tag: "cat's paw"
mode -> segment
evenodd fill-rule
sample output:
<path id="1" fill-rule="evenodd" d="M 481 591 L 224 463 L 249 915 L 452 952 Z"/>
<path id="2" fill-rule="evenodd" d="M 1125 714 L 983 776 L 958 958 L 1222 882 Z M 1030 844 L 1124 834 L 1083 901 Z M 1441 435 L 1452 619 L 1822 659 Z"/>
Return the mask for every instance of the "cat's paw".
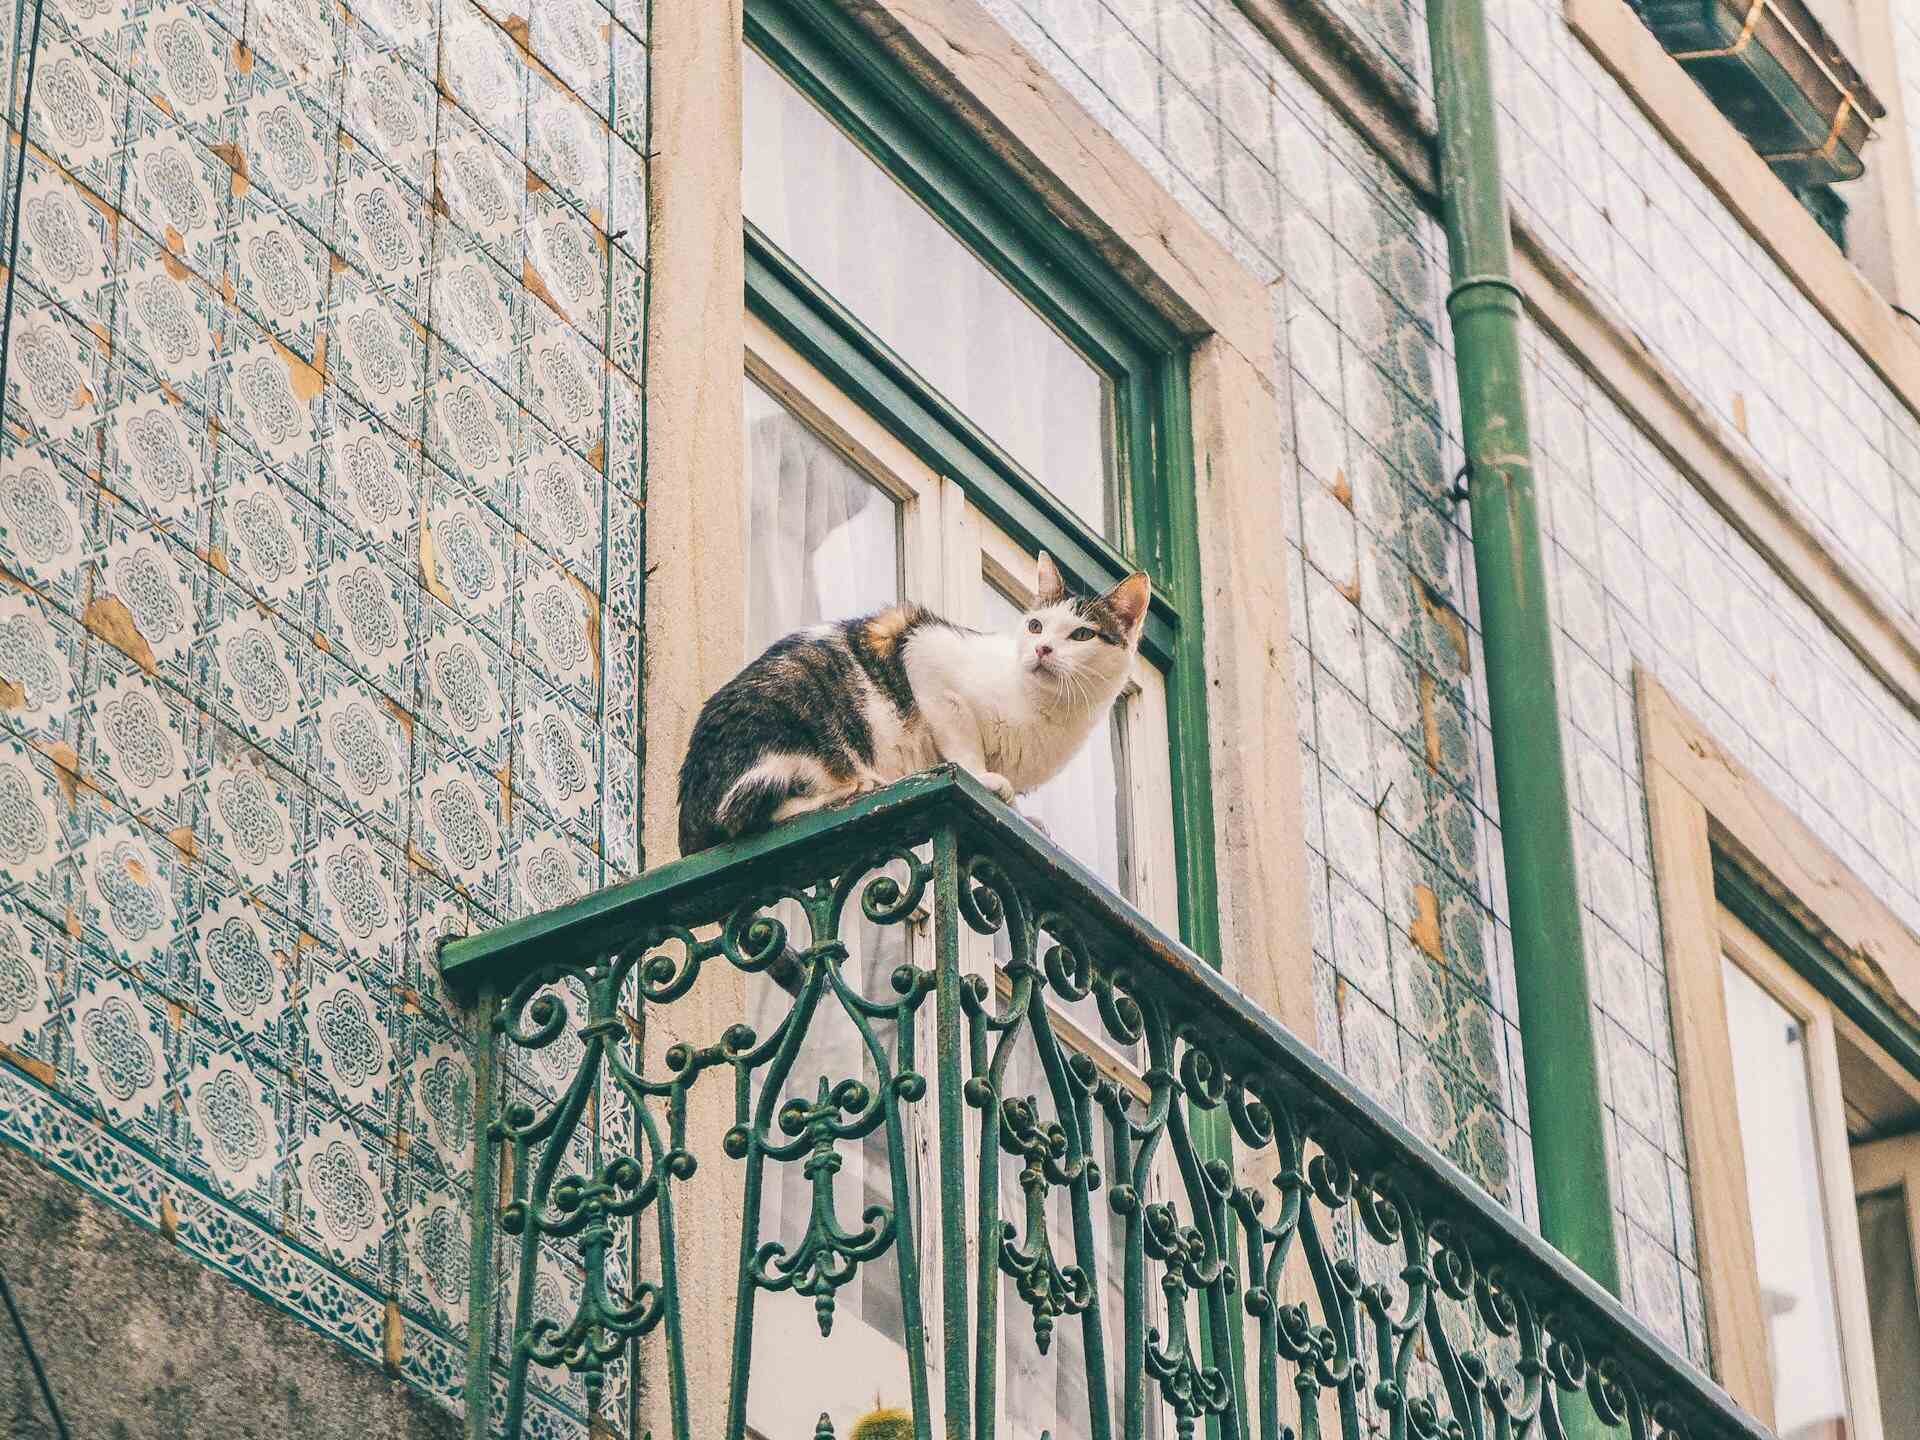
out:
<path id="1" fill-rule="evenodd" d="M 981 784 L 1004 803 L 1010 806 L 1015 805 L 1016 789 L 1006 777 L 995 772 L 982 772 L 977 778 Z"/>

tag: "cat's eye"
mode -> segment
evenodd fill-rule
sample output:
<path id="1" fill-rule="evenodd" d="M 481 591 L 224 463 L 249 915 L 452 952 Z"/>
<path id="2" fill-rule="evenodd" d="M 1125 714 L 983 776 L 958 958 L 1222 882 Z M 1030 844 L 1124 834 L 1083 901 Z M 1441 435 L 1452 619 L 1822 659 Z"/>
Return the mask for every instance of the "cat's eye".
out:
<path id="1" fill-rule="evenodd" d="M 1071 641 L 1084 642 L 1092 640 L 1097 636 L 1093 628 L 1083 626 L 1075 629 L 1070 636 Z"/>
<path id="2" fill-rule="evenodd" d="M 1027 622 L 1027 628 L 1030 633 L 1036 634 L 1040 633 L 1042 626 L 1042 622 L 1037 618 L 1030 618 Z"/>

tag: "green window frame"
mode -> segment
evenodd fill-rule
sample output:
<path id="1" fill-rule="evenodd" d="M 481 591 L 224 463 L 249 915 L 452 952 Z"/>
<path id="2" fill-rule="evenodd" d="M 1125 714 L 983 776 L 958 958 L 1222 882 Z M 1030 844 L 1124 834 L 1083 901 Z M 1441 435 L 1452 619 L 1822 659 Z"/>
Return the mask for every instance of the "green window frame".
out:
<path id="1" fill-rule="evenodd" d="M 1058 219 L 989 148 L 899 69 L 857 25 L 820 0 L 746 0 L 746 40 L 1114 383 L 1118 481 L 1126 491 L 1130 553 L 1124 553 L 1071 512 L 750 223 L 745 224 L 746 306 L 937 472 L 956 480 L 979 509 L 1024 547 L 1047 550 L 1075 584 L 1104 590 L 1138 567 L 1151 576 L 1155 589 L 1141 650 L 1165 675 L 1177 895 L 1183 941 L 1214 965 L 1220 964 L 1199 554 L 1187 340 Z"/>

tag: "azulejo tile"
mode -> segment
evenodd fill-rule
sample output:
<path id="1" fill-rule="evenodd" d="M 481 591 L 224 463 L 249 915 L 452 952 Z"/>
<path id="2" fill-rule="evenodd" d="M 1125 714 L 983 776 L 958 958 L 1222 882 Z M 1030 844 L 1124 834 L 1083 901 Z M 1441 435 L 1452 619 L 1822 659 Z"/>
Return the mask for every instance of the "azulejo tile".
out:
<path id="1" fill-rule="evenodd" d="M 599 788 L 600 748 L 598 730 L 585 716 L 529 674 L 522 674 L 516 685 L 516 720 L 512 771 L 516 796 L 526 795 L 582 842 L 591 844 L 597 831 L 596 796 Z"/>
<path id="2" fill-rule="evenodd" d="M 644 21 L 638 25 L 617 25 L 613 33 L 613 74 L 610 118 L 616 134 L 636 151 L 644 151 L 647 145 L 648 113 L 647 73 L 648 67 L 646 47 L 640 37 L 647 34 Z M 628 224 L 629 219 L 623 215 L 616 222 L 621 226 Z"/>
<path id="3" fill-rule="evenodd" d="M 515 832 L 511 864 L 512 888 L 508 909 L 513 915 L 530 915 L 571 903 L 599 886 L 599 861 L 590 851 L 553 828 L 532 808 L 514 813 Z"/>
<path id="4" fill-rule="evenodd" d="M 112 304 L 111 285 L 115 263 L 114 213 L 111 205 L 30 150 L 27 159 L 18 256 L 20 277 L 47 294 L 55 296 L 82 322 L 103 333 L 110 325 Z"/>
<path id="5" fill-rule="evenodd" d="M 414 554 L 413 533 L 418 507 L 420 459 L 417 451 L 399 443 L 392 433 L 365 413 L 342 406 L 335 413 L 327 445 L 326 469 L 329 482 L 325 498 L 336 542 L 356 551 L 366 550 L 368 542 L 395 559 Z"/>
<path id="6" fill-rule="evenodd" d="M 561 567 L 526 556 L 520 570 L 517 639 L 534 670 L 585 713 L 598 713 L 601 664 L 601 617 L 599 603 L 585 585 Z"/>
<path id="7" fill-rule="evenodd" d="M 193 645 L 200 619 L 207 573 L 193 552 L 103 506 L 107 534 L 94 579 L 93 606 L 118 607 L 126 626 L 114 631 L 132 652 L 136 663 L 151 664 L 155 673 L 177 687 L 188 688 L 194 682 Z"/>
<path id="8" fill-rule="evenodd" d="M 573 326 L 589 346 L 602 350 L 606 343 L 606 294 L 608 250 L 602 233 L 545 189 L 529 198 L 525 270 L 527 286 Z M 530 329 L 537 330 L 538 325 L 530 321 Z"/>
<path id="9" fill-rule="evenodd" d="M 644 397 L 638 383 L 615 367 L 608 371 L 608 419 L 604 458 L 606 473 L 610 483 L 637 501 L 642 499 L 644 459 L 643 450 Z"/>
<path id="10" fill-rule="evenodd" d="M 609 743 L 605 760 L 605 774 L 601 799 L 601 832 L 599 849 L 606 869 L 604 883 L 613 883 L 635 877 L 640 871 L 639 761 L 636 752 L 619 745 Z"/>
<path id="11" fill-rule="evenodd" d="M 73 1039 L 73 1071 L 77 1088 L 113 1125 L 117 1132 L 146 1145 L 152 1153 L 164 1148 L 171 1120 L 167 1096 L 173 1085 L 176 1040 L 164 1002 L 155 992 L 111 970 L 95 958 L 83 955 L 67 1024 Z"/>
<path id="12" fill-rule="evenodd" d="M 331 247 L 350 262 L 358 273 L 350 284 L 344 271 L 335 277 L 334 310 L 372 287 L 415 316 L 425 314 L 427 271 L 430 249 L 430 212 L 422 199 L 374 157 L 353 144 L 343 135 L 339 151 L 336 202 Z"/>
<path id="13" fill-rule="evenodd" d="M 392 1151 L 380 1138 L 353 1125 L 344 1114 L 324 1102 L 307 1101 L 300 1109 L 292 1152 L 294 1191 L 289 1217 L 299 1235 L 355 1282 L 377 1291 L 385 1286 L 388 1270 L 385 1252 L 391 1236 L 390 1183 Z"/>
<path id="14" fill-rule="evenodd" d="M 506 393 L 491 383 L 442 340 L 436 337 L 433 343 L 433 372 L 427 417 L 426 443 L 429 455 L 443 471 L 455 477 L 502 516 L 514 513 L 515 463 L 524 417 Z M 445 477 L 433 477 L 437 490 Z"/>
<path id="15" fill-rule="evenodd" d="M 142 233 L 129 228 L 123 250 L 115 318 L 115 345 L 125 358 L 148 376 L 165 377 L 166 386 L 197 411 L 205 413 L 211 408 L 210 377 L 224 312 L 219 297 L 192 271 Z"/>
<path id="16" fill-rule="evenodd" d="M 397 1068 L 389 1035 L 391 1000 L 385 980 L 358 965 L 316 950 L 307 954 L 307 981 L 300 1003 L 306 1034 L 311 1078 L 320 1082 L 331 1101 L 351 1113 L 359 1125 L 381 1134 L 391 1126 Z M 327 961 L 337 959 L 340 968 L 330 968 Z"/>
<path id="17" fill-rule="evenodd" d="M 645 274 L 641 265 L 620 244 L 613 248 L 611 263 L 608 357 L 630 377 L 636 379 L 643 373 L 645 352 Z"/>
<path id="18" fill-rule="evenodd" d="M 455 1029 L 423 1019 L 408 1030 L 408 1053 L 404 1068 L 409 1132 L 415 1149 L 440 1177 L 463 1176 L 471 1162 L 474 1137 L 473 1114 L 473 1069 L 459 1034 Z"/>
<path id="19" fill-rule="evenodd" d="M 218 157 L 147 100 L 136 95 L 131 101 L 127 131 L 125 187 L 120 200 L 121 213 L 152 240 L 202 276 L 220 276 L 224 270 L 220 244 L 224 206 L 232 173 Z"/>
<path id="20" fill-rule="evenodd" d="M 495 640 L 434 599 L 422 600 L 422 644 L 421 677 L 422 713 L 428 724 L 444 739 L 469 750 L 493 770 L 509 763 L 508 717 L 514 679 L 504 650 Z"/>
<path id="21" fill-rule="evenodd" d="M 422 570 L 427 588 L 442 602 L 471 621 L 498 644 L 505 644 L 512 636 L 514 548 L 511 533 L 493 512 L 454 488 L 443 474 L 433 475 L 421 545 Z"/>
<path id="22" fill-rule="evenodd" d="M 280 205 L 314 236 L 327 235 L 338 134 L 322 107 L 316 107 L 311 99 L 267 66 L 258 65 L 250 78 L 250 91 L 237 108 L 236 144 L 246 157 L 249 182 Z"/>
<path id="23" fill-rule="evenodd" d="M 159 684 L 113 647 L 96 646 L 90 651 L 89 664 L 98 673 L 92 682 L 84 723 L 88 783 L 104 788 L 112 800 L 162 834 L 195 830 L 196 803 L 190 789 L 207 768 L 201 714 L 180 691 Z"/>
<path id="24" fill-rule="evenodd" d="M 105 418 L 101 477 L 117 495 L 166 525 L 182 544 L 198 549 L 208 542 L 203 526 L 210 514 L 211 452 L 203 413 L 191 406 L 169 385 L 162 385 L 123 355 L 114 364 L 111 401 Z"/>
<path id="25" fill-rule="evenodd" d="M 0 725 L 47 747 L 77 745 L 86 635 L 76 622 L 29 590 L 0 589 L 0 678 L 15 686 L 16 702 L 0 714 Z"/>
<path id="26" fill-rule="evenodd" d="M 505 900 L 505 844 L 500 780 L 455 755 L 426 755 L 419 784 L 415 823 L 416 841 L 430 860 L 442 867 L 446 877 L 480 903 L 498 909 Z"/>
<path id="27" fill-rule="evenodd" d="M 317 811 L 312 848 L 307 860 L 306 900 L 309 913 L 327 941 L 365 967 L 377 968 L 382 975 L 393 976 L 400 967 L 405 933 L 407 865 L 402 851 L 366 830 L 346 811 L 323 804 Z"/>
<path id="28" fill-rule="evenodd" d="M 229 346 L 220 368 L 218 409 L 223 428 L 311 496 L 321 492 L 327 397 L 320 373 L 252 323 L 235 316 L 229 323 Z"/>
<path id="29" fill-rule="evenodd" d="M 398 56 L 419 69 L 431 71 L 434 66 L 437 13 L 436 0 L 372 0 L 354 8 L 353 15 L 366 29 L 366 34 L 379 49 Z"/>
<path id="30" fill-rule="evenodd" d="M 554 195 L 582 211 L 595 227 L 604 230 L 607 224 L 610 133 L 604 121 L 567 90 L 534 71 L 529 77 L 528 108 L 527 166 L 532 173 L 546 182 Z"/>
<path id="31" fill-rule="evenodd" d="M 455 1340 L 464 1335 L 468 1310 L 468 1275 L 471 1261 L 467 1196 L 439 1175 L 415 1163 L 406 1164 L 406 1204 L 402 1218 L 401 1243 L 405 1258 L 404 1305 L 446 1329 Z"/>
<path id="32" fill-rule="evenodd" d="M 320 656 L 315 668 L 316 700 L 312 722 L 307 728 L 308 745 L 307 770 L 316 791 L 373 823 L 390 841 L 403 844 L 408 834 L 408 781 L 411 771 L 412 716 L 330 656 Z"/>
<path id="33" fill-rule="evenodd" d="M 232 100 L 238 42 L 196 5 L 175 2 L 156 6 L 130 19 L 123 33 L 128 78 L 145 96 L 162 105 L 202 143 L 210 146 L 226 140 L 223 123 Z"/>
<path id="34" fill-rule="evenodd" d="M 0 1041 L 16 1056 L 36 1062 L 50 1075 L 60 1065 L 62 1044 L 71 1042 L 55 1022 L 66 1007 L 75 964 L 72 942 L 53 921 L 12 898 L 0 898 Z"/>
<path id="35" fill-rule="evenodd" d="M 470 0 L 443 0 L 440 58 L 440 85 L 465 111 L 518 157 L 525 154 L 526 74 L 514 46 L 503 29 Z"/>
<path id="36" fill-rule="evenodd" d="M 58 772 L 49 760 L 12 733 L 0 732 L 0 894 L 46 916 L 63 917 L 68 898 L 65 892 L 68 877 L 61 873 L 62 861 L 70 849 L 67 822 L 69 808 L 63 796 Z"/>
<path id="37" fill-rule="evenodd" d="M 425 357 L 424 330 L 377 289 L 344 272 L 335 276 L 330 297 L 330 375 L 393 430 L 403 434 L 417 434 L 425 387 Z"/>
<path id="38" fill-rule="evenodd" d="M 98 58 L 62 36 L 45 34 L 36 67 L 35 101 L 28 123 L 29 138 L 51 156 L 55 163 L 110 204 L 119 203 L 124 162 L 121 142 L 129 98 L 127 85 Z"/>
<path id="39" fill-rule="evenodd" d="M 209 742 L 210 764 L 204 788 L 204 808 L 207 830 L 206 861 L 229 871 L 241 887 L 279 911 L 297 911 L 296 867 L 309 842 L 310 791 L 294 772 L 274 762 L 229 729 L 213 725 Z"/>
<path id="40" fill-rule="evenodd" d="M 246 39 L 250 48 L 331 114 L 338 106 L 341 59 L 341 12 L 323 0 L 286 0 L 282 3 L 249 7 Z"/>
<path id="41" fill-rule="evenodd" d="M 41 447 L 6 436 L 0 437 L 0 563 L 71 612 L 83 610 L 90 573 L 98 491 L 93 482 L 70 466 L 57 462 Z"/>
<path id="42" fill-rule="evenodd" d="M 610 744 L 634 750 L 639 748 L 642 659 L 642 637 L 637 627 L 609 619 L 602 626 L 602 649 L 605 665 L 601 716 Z"/>
<path id="43" fill-rule="evenodd" d="M 318 516 L 308 500 L 294 491 L 248 450 L 223 438 L 216 452 L 215 481 L 216 498 L 211 543 L 224 558 L 228 577 L 267 601 L 291 621 L 303 624 L 307 619 L 306 590 L 315 572 Z"/>
<path id="44" fill-rule="evenodd" d="M 529 411 L 581 454 L 590 457 L 599 452 L 605 440 L 606 400 L 604 385 L 607 370 L 602 356 L 579 332 L 553 312 L 537 305 L 529 307 L 528 338 L 524 354 L 522 381 Z"/>
<path id="45" fill-rule="evenodd" d="M 297 965 L 298 937 L 295 923 L 214 875 L 201 890 L 201 904 L 184 933 L 184 964 L 199 1012 L 236 1041 L 270 1057 L 277 1066 L 290 1069 L 304 1054 L 289 1032 L 288 973 Z"/>
<path id="46" fill-rule="evenodd" d="M 411 871 L 408 899 L 408 930 L 403 983 L 425 1015 L 450 1026 L 457 1008 L 447 991 L 438 968 L 438 950 L 444 940 L 471 932 L 476 927 L 468 901 L 438 876 L 416 865 Z"/>
<path id="47" fill-rule="evenodd" d="M 204 671 L 200 680 L 212 710 L 283 763 L 297 762 L 296 724 L 305 697 L 303 676 L 308 646 L 297 641 L 233 592 L 222 587 L 210 597 L 202 647 Z"/>
<path id="48" fill-rule="evenodd" d="M 432 86 L 424 73 L 383 51 L 374 36 L 360 25 L 349 25 L 341 123 L 416 191 L 423 193 L 428 189 L 435 110 Z"/>
<path id="49" fill-rule="evenodd" d="M 418 591 L 406 574 L 377 555 L 336 542 L 321 580 L 317 628 L 346 660 L 400 705 L 414 704 L 414 662 L 419 600 Z"/>
<path id="50" fill-rule="evenodd" d="M 17 290 L 5 408 L 9 416 L 51 451 L 85 472 L 97 468 L 107 372 L 107 345 L 54 304 L 38 299 L 29 287 Z"/>
<path id="51" fill-rule="evenodd" d="M 233 202 L 227 284 L 239 307 L 310 364 L 316 361 L 320 319 L 325 302 L 330 264 L 327 249 L 275 204 L 249 190 Z"/>
<path id="52" fill-rule="evenodd" d="M 437 191 L 447 207 L 447 218 L 473 237 L 509 275 L 520 275 L 523 250 L 522 222 L 526 191 L 524 166 L 514 153 L 448 100 L 441 103 L 437 144 Z"/>
<path id="53" fill-rule="evenodd" d="M 612 33 L 615 28 L 606 9 L 593 0 L 556 0 L 532 9 L 529 40 L 531 52 L 545 62 L 588 107 L 604 116 L 610 107 L 613 54 Z"/>
<path id="54" fill-rule="evenodd" d="M 520 521 L 527 535 L 565 565 L 571 574 L 585 578 L 597 589 L 603 545 L 602 517 L 605 482 L 601 475 L 535 423 L 525 427 L 526 440 L 517 490 L 520 501 Z M 631 515 L 639 512 L 629 505 Z"/>
<path id="55" fill-rule="evenodd" d="M 498 386 L 511 388 L 518 375 L 521 314 L 526 292 L 457 222 L 441 217 L 435 223 L 435 251 L 432 281 L 432 329 Z"/>
<path id="56" fill-rule="evenodd" d="M 76 823 L 86 834 L 78 848 L 75 908 L 85 943 L 126 970 L 139 972 L 155 985 L 173 976 L 169 950 L 179 921 L 179 900 L 190 899 L 191 877 L 186 873 L 184 857 L 168 842 L 102 801 L 86 801 L 75 807 Z"/>
<path id="57" fill-rule="evenodd" d="M 189 1027 L 182 1057 L 181 1112 L 177 1161 L 190 1173 L 204 1178 L 218 1192 L 264 1223 L 275 1224 L 279 1218 L 288 1129 L 295 1106 L 295 1083 L 263 1056 L 242 1044 L 237 1045 L 203 1022 L 196 1021 Z"/>

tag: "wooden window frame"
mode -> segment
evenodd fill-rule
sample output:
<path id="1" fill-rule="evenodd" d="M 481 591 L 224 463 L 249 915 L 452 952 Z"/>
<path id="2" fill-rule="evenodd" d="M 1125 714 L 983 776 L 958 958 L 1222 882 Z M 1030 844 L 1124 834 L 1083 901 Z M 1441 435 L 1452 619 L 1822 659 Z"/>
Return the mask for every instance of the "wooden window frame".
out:
<path id="1" fill-rule="evenodd" d="M 1836 1035 L 1920 1099 L 1920 940 L 1644 668 L 1637 675 L 1641 746 L 1693 1211 L 1715 1376 L 1735 1400 L 1771 1427 L 1774 1423 L 1773 1384 L 1757 1277 L 1723 985 L 1722 956 L 1728 955 L 1809 1025 L 1817 1123 L 1830 1130 L 1839 1105 Z M 1851 1273 L 1836 1274 L 1836 1296 L 1855 1440 L 1880 1440 L 1879 1407 L 1860 1271 L 1857 1230 L 1851 1230 Z M 1822 1174 L 1830 1234 L 1850 1232 L 1838 1219 L 1853 1215 L 1853 1187 L 1847 1166 L 1829 1153 Z M 1842 1240 L 1835 1269 L 1846 1271 L 1848 1248 Z"/>

